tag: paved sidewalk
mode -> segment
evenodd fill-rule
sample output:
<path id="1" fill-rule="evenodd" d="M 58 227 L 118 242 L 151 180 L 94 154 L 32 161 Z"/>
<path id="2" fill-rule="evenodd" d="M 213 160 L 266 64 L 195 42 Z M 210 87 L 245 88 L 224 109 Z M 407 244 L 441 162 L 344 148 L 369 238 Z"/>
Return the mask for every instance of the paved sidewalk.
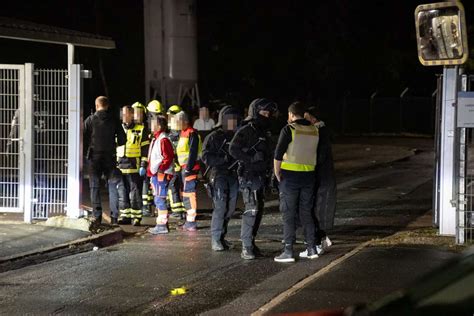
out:
<path id="1" fill-rule="evenodd" d="M 38 251 L 65 243 L 91 235 L 92 234 L 84 231 L 46 226 L 35 224 L 2 224 L 0 221 L 0 261 L 4 260 L 8 257 L 10 257 L 33 251 Z"/>

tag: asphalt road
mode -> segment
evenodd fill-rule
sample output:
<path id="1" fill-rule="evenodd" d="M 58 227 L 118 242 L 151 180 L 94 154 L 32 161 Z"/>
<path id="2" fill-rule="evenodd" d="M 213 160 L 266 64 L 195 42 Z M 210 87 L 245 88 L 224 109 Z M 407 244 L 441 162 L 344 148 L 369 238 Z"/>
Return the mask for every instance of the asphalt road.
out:
<path id="1" fill-rule="evenodd" d="M 263 258 L 249 262 L 240 259 L 239 229 L 240 221 L 237 216 L 230 224 L 229 237 L 236 245 L 235 249 L 221 253 L 215 253 L 210 250 L 209 216 L 204 217 L 197 232 L 187 233 L 174 230 L 167 236 L 151 236 L 147 234 L 136 234 L 121 244 L 44 263 L 0 274 L 0 314 L 10 315 L 25 314 L 136 314 L 185 315 L 205 313 L 210 314 L 249 314 L 295 283 L 317 271 L 363 242 L 372 238 L 387 236 L 399 230 L 431 208 L 432 152 L 427 151 L 403 161 L 370 169 L 339 174 L 338 208 L 335 229 L 331 234 L 334 244 L 330 252 L 316 260 L 309 261 L 301 260 L 294 264 L 278 264 L 273 261 L 273 256 L 279 253 L 281 246 L 281 218 L 276 206 L 267 210 L 263 220 L 258 242 L 264 253 Z M 181 295 L 171 295 L 170 290 L 183 286 L 187 291 Z M 305 247 L 301 244 L 296 246 L 296 251 L 302 251 Z"/>

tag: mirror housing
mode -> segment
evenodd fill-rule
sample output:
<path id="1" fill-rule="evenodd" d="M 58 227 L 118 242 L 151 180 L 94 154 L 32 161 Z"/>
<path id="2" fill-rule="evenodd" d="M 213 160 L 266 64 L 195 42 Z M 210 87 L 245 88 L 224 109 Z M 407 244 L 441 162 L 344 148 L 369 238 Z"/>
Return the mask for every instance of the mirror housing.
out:
<path id="1" fill-rule="evenodd" d="M 421 63 L 426 66 L 451 65 L 457 65 L 465 63 L 468 57 L 467 31 L 466 26 L 464 8 L 460 2 L 444 2 L 420 5 L 415 9 L 415 18 L 417 42 L 418 56 Z"/>

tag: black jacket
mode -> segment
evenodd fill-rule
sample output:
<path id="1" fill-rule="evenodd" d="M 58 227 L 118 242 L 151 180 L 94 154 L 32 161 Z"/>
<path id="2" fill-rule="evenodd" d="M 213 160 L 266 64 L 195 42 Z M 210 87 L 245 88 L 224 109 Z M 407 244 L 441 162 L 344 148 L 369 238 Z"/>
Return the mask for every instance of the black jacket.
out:
<path id="1" fill-rule="evenodd" d="M 229 172 L 228 168 L 233 164 L 235 160 L 229 153 L 229 144 L 234 134 L 232 131 L 224 131 L 223 126 L 224 116 L 234 110 L 229 106 L 223 107 L 219 113 L 218 122 L 212 132 L 205 137 L 203 144 L 202 159 L 207 167 L 211 168 L 212 173 L 221 173 L 228 174 Z"/>
<path id="2" fill-rule="evenodd" d="M 229 147 L 229 143 L 231 140 L 233 135 L 229 133 L 224 132 L 224 129 L 218 128 L 210 133 L 204 140 L 203 144 L 202 159 L 206 166 L 211 168 L 212 172 L 227 172 L 229 167 L 235 160 L 228 154 Z"/>
<path id="3" fill-rule="evenodd" d="M 119 120 L 108 111 L 104 110 L 99 110 L 85 119 L 84 124 L 84 148 L 87 148 L 88 155 L 115 155 L 117 146 L 125 145 L 126 141 L 126 136 Z"/>
<path id="4" fill-rule="evenodd" d="M 229 150 L 230 155 L 235 159 L 240 161 L 240 165 L 244 168 L 244 170 L 252 173 L 264 175 L 271 167 L 272 156 L 270 142 L 267 131 L 261 127 L 255 119 L 251 119 L 246 125 L 238 129 L 230 143 Z M 263 160 L 255 161 L 257 153 L 263 154 Z"/>
<path id="5" fill-rule="evenodd" d="M 317 155 L 317 163 L 316 170 L 317 178 L 322 179 L 326 179 L 327 182 L 331 177 L 331 182 L 335 182 L 334 166 L 330 132 L 326 126 L 323 123 L 319 128 L 319 141 Z"/>

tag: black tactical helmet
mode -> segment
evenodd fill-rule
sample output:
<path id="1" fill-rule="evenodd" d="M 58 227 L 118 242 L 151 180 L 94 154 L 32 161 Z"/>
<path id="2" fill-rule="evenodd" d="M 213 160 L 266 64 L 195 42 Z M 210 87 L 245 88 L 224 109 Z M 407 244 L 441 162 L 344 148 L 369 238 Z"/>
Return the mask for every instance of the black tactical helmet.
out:
<path id="1" fill-rule="evenodd" d="M 249 106 L 249 111 L 251 108 L 253 113 L 252 117 L 257 117 L 258 112 L 262 110 L 271 112 L 271 114 L 272 114 L 276 113 L 278 109 L 276 103 L 268 99 L 264 98 L 259 98 L 252 101 Z"/>

